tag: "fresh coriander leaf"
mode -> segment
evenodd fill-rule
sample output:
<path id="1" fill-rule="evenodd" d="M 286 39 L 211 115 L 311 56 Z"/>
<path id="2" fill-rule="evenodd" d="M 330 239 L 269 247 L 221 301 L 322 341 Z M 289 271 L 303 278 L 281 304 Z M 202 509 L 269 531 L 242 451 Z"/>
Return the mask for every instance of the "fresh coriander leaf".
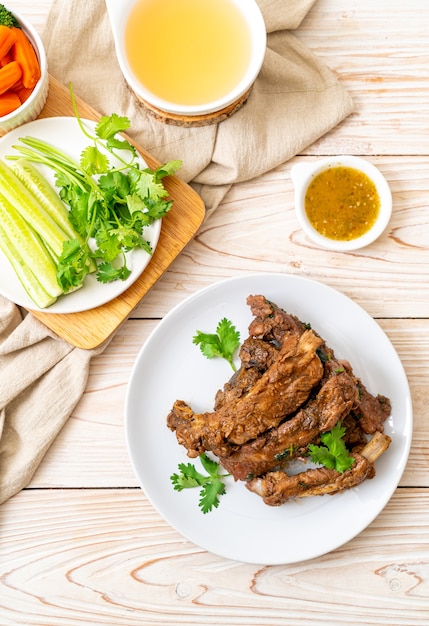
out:
<path id="1" fill-rule="evenodd" d="M 226 491 L 224 483 L 218 478 L 213 478 L 205 484 L 200 492 L 200 496 L 199 505 L 201 509 L 204 514 L 219 506 L 219 496 L 224 494 Z"/>
<path id="2" fill-rule="evenodd" d="M 218 357 L 223 358 L 228 361 L 234 371 L 237 371 L 233 361 L 233 356 L 235 351 L 238 347 L 240 342 L 240 334 L 232 323 L 227 318 L 223 318 L 219 323 L 216 329 L 216 333 L 204 333 L 199 330 L 193 338 L 193 343 L 200 346 L 201 353 L 208 358 L 213 358 Z"/>
<path id="3" fill-rule="evenodd" d="M 73 239 L 64 242 L 63 246 L 63 250 L 57 265 L 57 279 L 60 286 L 63 290 L 66 293 L 72 289 L 79 286 L 89 272 L 89 252 L 81 244 L 77 239 Z"/>
<path id="4" fill-rule="evenodd" d="M 95 257 L 100 259 L 107 263 L 111 263 L 116 258 L 117 258 L 121 251 L 121 244 L 118 236 L 111 227 L 110 229 L 108 224 L 101 224 L 96 233 L 95 241 L 97 245 L 94 255 Z"/>
<path id="5" fill-rule="evenodd" d="M 98 265 L 98 268 L 96 276 L 97 280 L 102 283 L 107 283 L 112 282 L 116 280 L 126 280 L 129 276 L 131 272 L 127 266 L 125 265 L 119 268 L 116 268 L 110 263 L 105 262 Z"/>
<path id="6" fill-rule="evenodd" d="M 345 433 L 345 429 L 339 421 L 332 430 L 321 435 L 321 442 L 325 445 L 319 446 L 312 444 L 309 445 L 309 450 L 312 461 L 342 473 L 351 468 L 354 462 L 354 458 L 349 453 L 344 442 L 343 437 Z"/>
<path id="7" fill-rule="evenodd" d="M 180 491 L 186 488 L 191 488 L 201 486 L 205 484 L 207 480 L 207 476 L 200 474 L 196 469 L 194 465 L 190 463 L 186 464 L 180 463 L 178 467 L 180 474 L 174 473 L 170 478 L 173 484 L 175 490 Z"/>
<path id="8" fill-rule="evenodd" d="M 113 137 L 118 133 L 123 132 L 130 128 L 130 119 L 124 116 L 120 116 L 114 113 L 109 116 L 103 116 L 99 121 L 96 126 L 95 130 L 96 134 L 99 138 L 104 140 L 109 139 Z"/>
<path id="9" fill-rule="evenodd" d="M 159 180 L 168 175 L 173 175 L 176 171 L 180 169 L 182 165 L 182 160 L 171 160 L 163 165 L 159 166 L 154 172 L 156 179 Z"/>
<path id="10" fill-rule="evenodd" d="M 346 429 L 340 420 L 331 430 L 322 434 L 321 437 L 322 441 L 328 445 L 337 441 L 341 441 L 345 434 Z"/>
<path id="11" fill-rule="evenodd" d="M 193 338 L 193 343 L 200 346 L 200 349 L 203 355 L 210 359 L 216 357 L 222 357 L 222 353 L 220 341 L 219 337 L 215 334 L 209 334 L 198 331 Z"/>
<path id="12" fill-rule="evenodd" d="M 216 461 L 207 456 L 208 455 L 204 453 L 200 455 L 200 461 L 203 467 L 207 473 L 211 476 L 217 476 L 218 474 L 219 467 L 219 463 Z"/>
<path id="13" fill-rule="evenodd" d="M 98 180 L 98 184 L 102 191 L 106 193 L 110 192 L 111 196 L 115 195 L 119 197 L 124 198 L 130 193 L 130 183 L 127 175 L 122 172 L 117 171 L 113 171 L 102 175 Z"/>
<path id="14" fill-rule="evenodd" d="M 80 163 L 82 169 L 90 175 L 97 174 L 101 174 L 107 172 L 109 168 L 109 161 L 106 155 L 100 152 L 98 148 L 94 146 L 88 146 L 81 152 Z"/>
<path id="15" fill-rule="evenodd" d="M 142 170 L 139 177 L 135 183 L 136 190 L 142 198 L 150 197 L 155 200 L 168 196 L 168 192 L 164 187 L 162 183 L 157 181 L 154 175 L 154 173 L 147 170 Z"/>
<path id="16" fill-rule="evenodd" d="M 146 212 L 146 206 L 140 196 L 135 193 L 126 195 L 126 201 L 127 207 L 130 213 L 130 216 L 135 213 L 139 212 L 142 218 L 146 220 L 148 224 L 154 221 Z"/>
<path id="17" fill-rule="evenodd" d="M 116 237 L 122 249 L 126 251 L 137 248 L 145 250 L 148 254 L 152 254 L 152 248 L 149 242 L 143 239 L 141 235 L 134 229 L 130 227 L 120 226 L 121 227 L 115 228 L 110 231 L 111 235 Z"/>
<path id="18" fill-rule="evenodd" d="M 220 339 L 224 356 L 231 364 L 232 362 L 232 357 L 234 352 L 239 344 L 240 338 L 240 334 L 228 319 L 224 318 L 220 321 L 216 331 Z"/>
<path id="19" fill-rule="evenodd" d="M 79 188 L 70 188 L 64 193 L 60 192 L 60 197 L 70 206 L 69 219 L 72 224 L 79 234 L 83 236 L 88 241 L 90 237 L 94 237 L 96 229 L 104 219 L 105 213 L 99 197 L 92 189 L 83 191 Z"/>
<path id="20" fill-rule="evenodd" d="M 115 137 L 112 137 L 105 141 L 107 147 L 110 151 L 115 150 L 120 150 L 129 151 L 135 158 L 137 155 L 137 151 L 135 147 L 126 140 L 122 140 Z"/>
<path id="21" fill-rule="evenodd" d="M 309 445 L 309 450 L 311 454 L 311 460 L 315 463 L 319 464 L 331 469 L 335 469 L 336 465 L 336 460 L 333 454 L 327 448 L 323 446 L 319 446 L 312 444 Z"/>
<path id="22" fill-rule="evenodd" d="M 163 217 L 167 214 L 170 209 L 172 205 L 172 201 L 166 200 L 164 199 L 154 200 L 151 198 L 146 198 L 144 201 L 146 213 L 147 215 L 152 221 Z"/>
<path id="23" fill-rule="evenodd" d="M 187 464 L 182 463 L 177 466 L 180 473 L 175 473 L 169 477 L 175 490 L 180 491 L 187 488 L 201 487 L 200 492 L 199 506 L 204 515 L 219 506 L 219 496 L 224 494 L 226 489 L 222 479 L 230 474 L 219 474 L 219 463 L 211 459 L 204 453 L 199 457 L 204 469 L 207 473 L 207 475 L 200 473 L 191 462 Z"/>

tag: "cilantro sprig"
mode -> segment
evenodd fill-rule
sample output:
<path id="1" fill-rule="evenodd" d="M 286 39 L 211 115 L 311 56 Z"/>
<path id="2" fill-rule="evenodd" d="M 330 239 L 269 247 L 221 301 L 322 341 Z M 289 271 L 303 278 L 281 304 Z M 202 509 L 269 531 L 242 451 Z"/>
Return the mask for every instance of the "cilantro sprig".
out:
<path id="1" fill-rule="evenodd" d="M 217 357 L 224 358 L 231 366 L 234 372 L 236 367 L 233 361 L 234 354 L 240 343 L 240 334 L 230 320 L 224 318 L 217 324 L 216 333 L 205 333 L 198 330 L 193 339 L 193 343 L 199 346 L 203 355 L 210 359 Z"/>
<path id="2" fill-rule="evenodd" d="M 328 468 L 336 470 L 341 473 L 351 468 L 354 462 L 354 457 L 349 454 L 343 439 L 346 430 L 339 421 L 332 430 L 321 435 L 321 441 L 324 445 L 318 446 L 314 444 L 309 444 L 309 449 L 311 460 L 315 463 L 321 464 Z"/>
<path id="3" fill-rule="evenodd" d="M 80 128 L 90 143 L 81 153 L 79 161 L 75 161 L 64 152 L 41 140 L 33 137 L 20 138 L 20 145 L 12 146 L 28 160 L 47 166 L 55 172 L 55 180 L 61 199 L 70 207 L 69 216 L 70 221 L 81 238 L 67 241 L 58 263 L 57 280 L 65 292 L 82 285 L 88 273 L 96 268 L 98 281 L 105 283 L 128 278 L 131 270 L 127 266 L 127 252 L 136 249 L 142 249 L 151 254 L 151 246 L 144 236 L 144 229 L 167 214 L 172 205 L 162 181 L 164 177 L 175 173 L 181 166 L 181 161 L 173 160 L 153 170 L 141 167 L 141 160 L 135 147 L 124 138 L 117 135 L 130 128 L 130 119 L 114 114 L 101 117 L 92 133 L 87 129 L 79 115 L 71 85 L 70 93 L 75 114 Z M 117 164 L 112 166 L 112 156 Z M 13 159 L 20 157 L 8 156 Z"/>
<path id="4" fill-rule="evenodd" d="M 219 496 L 223 495 L 226 491 L 225 485 L 223 479 L 230 474 L 223 474 L 219 473 L 220 468 L 219 463 L 211 459 L 204 452 L 199 457 L 203 467 L 206 471 L 207 475 L 200 473 L 192 463 L 179 463 L 178 468 L 180 473 L 174 473 L 170 478 L 175 490 L 180 491 L 189 488 L 201 487 L 200 492 L 199 507 L 204 514 L 210 512 L 213 508 L 217 508 L 219 504 Z"/>

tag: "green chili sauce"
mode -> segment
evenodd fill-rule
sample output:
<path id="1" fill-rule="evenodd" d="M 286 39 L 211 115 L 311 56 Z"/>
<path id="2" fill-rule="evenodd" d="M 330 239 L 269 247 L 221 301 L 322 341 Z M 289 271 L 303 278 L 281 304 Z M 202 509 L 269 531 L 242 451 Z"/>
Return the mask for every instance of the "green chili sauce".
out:
<path id="1" fill-rule="evenodd" d="M 370 230 L 379 215 L 380 207 L 380 199 L 375 184 L 366 174 L 354 168 L 342 166 L 329 168 L 317 175 L 308 187 L 305 198 L 305 211 L 312 226 L 322 235 L 330 239 L 342 241 L 347 241 L 355 239 L 363 235 Z"/>

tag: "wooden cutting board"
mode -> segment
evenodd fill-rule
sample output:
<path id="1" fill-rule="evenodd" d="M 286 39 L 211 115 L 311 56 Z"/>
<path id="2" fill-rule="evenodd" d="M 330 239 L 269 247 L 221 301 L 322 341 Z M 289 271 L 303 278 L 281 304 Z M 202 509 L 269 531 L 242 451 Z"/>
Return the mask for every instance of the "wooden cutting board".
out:
<path id="1" fill-rule="evenodd" d="M 87 349 L 96 348 L 115 331 L 193 237 L 203 221 L 205 209 L 202 200 L 192 188 L 177 177 L 171 176 L 163 181 L 173 201 L 173 207 L 162 221 L 160 237 L 150 263 L 137 280 L 124 293 L 113 300 L 99 307 L 86 311 L 68 314 L 46 313 L 32 310 L 31 313 L 57 334 L 76 347 Z M 43 118 L 59 116 L 74 116 L 68 89 L 54 78 L 50 76 L 50 88 L 46 104 L 39 117 Z M 82 100 L 76 98 L 80 115 L 85 119 L 98 120 L 100 115 Z M 134 145 L 151 168 L 156 168 L 160 163 L 143 148 L 127 136 L 128 141 Z"/>

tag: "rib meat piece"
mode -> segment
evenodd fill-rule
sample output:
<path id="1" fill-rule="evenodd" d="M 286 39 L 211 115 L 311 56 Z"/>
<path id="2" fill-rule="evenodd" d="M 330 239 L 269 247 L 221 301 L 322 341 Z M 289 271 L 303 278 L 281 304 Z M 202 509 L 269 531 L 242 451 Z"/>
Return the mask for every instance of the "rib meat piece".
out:
<path id="1" fill-rule="evenodd" d="M 241 367 L 234 374 L 221 390 L 217 392 L 215 399 L 214 409 L 217 410 L 223 405 L 228 402 L 234 401 L 246 394 L 262 375 L 275 361 L 278 357 L 279 353 L 279 347 L 266 341 L 250 337 L 245 339 L 240 349 L 239 355 L 241 363 Z"/>
<path id="2" fill-rule="evenodd" d="M 286 312 L 275 304 L 269 301 L 263 295 L 249 295 L 246 301 L 251 310 L 254 319 L 249 326 L 249 336 L 275 342 L 279 345 L 282 344 L 286 335 L 300 335 L 309 327 L 295 316 Z"/>
<path id="3" fill-rule="evenodd" d="M 262 373 L 268 369 L 275 361 L 277 359 L 280 346 L 265 340 L 253 337 L 249 337 L 244 340 L 239 352 L 239 356 L 242 368 L 256 368 Z"/>
<path id="4" fill-rule="evenodd" d="M 298 409 L 307 399 L 312 389 L 320 380 L 323 374 L 323 366 L 317 354 L 322 341 L 312 330 L 305 330 L 301 336 L 286 336 L 278 354 L 278 358 L 244 396 L 233 402 L 223 404 L 220 409 L 211 413 L 195 414 L 184 409 L 183 402 L 177 411 L 176 402 L 167 418 L 167 424 L 170 429 L 176 432 L 177 440 L 187 448 L 189 457 L 196 456 L 209 449 L 221 458 L 231 454 L 231 445 L 241 445 L 256 437 L 269 428 L 275 427 L 286 417 Z"/>
<path id="5" fill-rule="evenodd" d="M 312 469 L 290 476 L 281 471 L 269 472 L 263 477 L 254 479 L 246 483 L 247 488 L 261 496 L 265 504 L 272 506 L 279 506 L 291 498 L 329 494 L 333 494 L 355 486 L 367 478 L 372 478 L 374 474 L 374 467 L 364 457 L 356 454 L 354 467 L 340 474 L 335 470 L 324 467 Z"/>
<path id="6" fill-rule="evenodd" d="M 345 429 L 345 433 L 343 439 L 347 449 L 355 449 L 357 452 L 367 444 L 367 437 L 366 435 L 360 426 L 359 420 L 355 418 L 353 409 L 342 421 L 342 425 Z"/>
<path id="7" fill-rule="evenodd" d="M 362 381 L 355 376 L 351 366 L 347 361 L 343 361 L 343 366 L 350 375 L 354 376 L 359 388 L 359 404 L 354 413 L 355 419 L 359 421 L 360 427 L 365 434 L 373 434 L 376 432 L 383 432 L 384 428 L 384 422 L 389 416 L 391 412 L 391 403 L 388 398 L 380 394 L 376 396 L 372 395 L 366 388 Z"/>
<path id="8" fill-rule="evenodd" d="M 384 422 L 391 413 L 391 403 L 389 399 L 380 394 L 373 396 L 365 387 L 360 380 L 360 400 L 359 405 L 354 413 L 355 418 L 359 420 L 360 426 L 366 434 L 372 434 L 376 432 L 383 432 L 384 428 Z"/>
<path id="9" fill-rule="evenodd" d="M 214 410 L 219 409 L 224 403 L 240 397 L 245 394 L 256 381 L 274 362 L 278 357 L 278 351 L 286 336 L 294 335 L 298 337 L 306 330 L 307 326 L 296 317 L 286 312 L 275 304 L 269 301 L 262 295 L 251 295 L 246 299 L 254 318 L 249 327 L 249 337 L 245 339 L 240 349 L 239 355 L 241 366 L 237 373 L 227 382 L 223 389 L 218 391 L 216 395 Z"/>
<path id="10" fill-rule="evenodd" d="M 254 477 L 259 476 L 279 465 L 283 459 L 290 459 L 301 449 L 306 447 L 321 433 L 332 429 L 338 421 L 344 419 L 358 403 L 358 390 L 354 381 L 347 373 L 333 374 L 321 388 L 316 397 L 308 402 L 294 417 L 280 424 L 277 428 L 271 429 L 254 440 L 242 445 L 237 451 L 226 458 L 221 458 L 220 462 L 226 470 L 234 476 L 235 480 L 244 480 L 250 476 Z"/>
<path id="11" fill-rule="evenodd" d="M 291 498 L 330 494 L 334 494 L 358 485 L 366 479 L 373 478 L 375 474 L 374 462 L 390 446 L 391 438 L 384 434 L 377 432 L 369 443 L 358 453 L 353 452 L 355 462 L 351 468 L 342 473 L 335 470 L 323 467 L 308 470 L 292 476 L 281 471 L 269 472 L 263 476 L 248 481 L 246 485 L 249 490 L 261 496 L 266 504 L 272 506 L 279 506 Z"/>

